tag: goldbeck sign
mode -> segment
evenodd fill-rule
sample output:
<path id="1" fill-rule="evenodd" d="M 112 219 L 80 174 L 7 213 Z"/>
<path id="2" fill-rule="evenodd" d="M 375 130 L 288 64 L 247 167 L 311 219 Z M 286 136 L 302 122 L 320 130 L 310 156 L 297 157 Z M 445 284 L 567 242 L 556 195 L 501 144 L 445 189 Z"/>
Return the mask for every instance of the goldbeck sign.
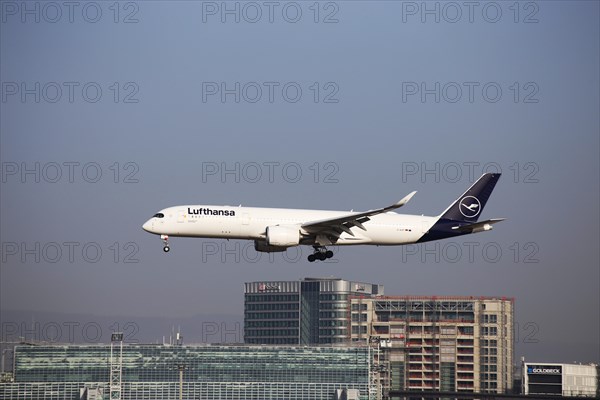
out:
<path id="1" fill-rule="evenodd" d="M 527 373 L 529 374 L 533 374 L 556 375 L 562 375 L 562 366 L 558 365 L 528 365 L 527 369 Z"/>

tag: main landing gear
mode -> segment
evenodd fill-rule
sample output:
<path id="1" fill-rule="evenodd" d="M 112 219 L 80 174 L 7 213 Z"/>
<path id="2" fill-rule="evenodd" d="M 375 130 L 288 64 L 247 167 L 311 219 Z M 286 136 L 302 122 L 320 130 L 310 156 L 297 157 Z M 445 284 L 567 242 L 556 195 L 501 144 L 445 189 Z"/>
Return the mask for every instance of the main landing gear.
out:
<path id="1" fill-rule="evenodd" d="M 324 261 L 325 260 L 333 257 L 333 253 L 331 250 L 327 250 L 326 247 L 322 246 L 313 246 L 315 250 L 315 252 L 307 257 L 309 262 L 313 262 L 316 260 Z"/>
<path id="2" fill-rule="evenodd" d="M 164 245 L 163 250 L 166 254 L 167 253 L 171 250 L 170 249 L 168 242 L 168 235 L 161 235 L 161 240 L 162 240 Z"/>

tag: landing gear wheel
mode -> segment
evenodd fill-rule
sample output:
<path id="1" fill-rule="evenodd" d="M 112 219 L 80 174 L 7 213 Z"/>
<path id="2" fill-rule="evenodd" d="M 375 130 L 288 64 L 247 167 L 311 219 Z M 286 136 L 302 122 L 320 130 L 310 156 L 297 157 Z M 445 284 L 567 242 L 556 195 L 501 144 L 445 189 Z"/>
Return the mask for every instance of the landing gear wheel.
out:
<path id="1" fill-rule="evenodd" d="M 316 260 L 324 261 L 329 258 L 333 258 L 333 252 L 329 250 L 325 249 L 327 248 L 323 246 L 313 246 L 314 250 L 314 253 L 308 256 L 308 260 L 309 262 L 313 262 Z"/>
<path id="2" fill-rule="evenodd" d="M 168 235 L 161 235 L 161 239 L 164 245 L 163 250 L 166 254 L 167 253 L 171 250 L 170 249 L 168 241 Z"/>

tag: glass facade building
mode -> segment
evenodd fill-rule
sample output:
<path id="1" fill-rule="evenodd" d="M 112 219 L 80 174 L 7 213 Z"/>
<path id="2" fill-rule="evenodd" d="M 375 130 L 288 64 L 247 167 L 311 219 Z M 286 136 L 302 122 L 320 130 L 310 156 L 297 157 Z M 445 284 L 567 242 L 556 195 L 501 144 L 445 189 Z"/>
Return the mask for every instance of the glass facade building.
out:
<path id="1" fill-rule="evenodd" d="M 300 281 L 287 281 L 251 282 L 245 284 L 244 341 L 250 344 L 301 344 L 305 345 L 339 343 L 348 342 L 350 337 L 349 325 L 350 311 L 350 296 L 372 297 L 383 294 L 383 285 L 348 281 L 337 278 L 306 278 Z"/>
<path id="2" fill-rule="evenodd" d="M 179 398 L 180 389 L 183 399 L 243 399 L 247 400 L 288 399 L 315 399 L 332 400 L 337 391 L 351 390 L 358 391 L 361 400 L 368 398 L 369 371 L 369 349 L 365 346 L 294 347 L 290 346 L 226 346 L 220 345 L 176 346 L 154 345 L 124 345 L 122 356 L 122 399 L 168 399 Z M 0 399 L 108 399 L 110 370 L 110 345 L 62 346 L 38 346 L 17 346 L 15 350 L 14 383 L 0 384 Z"/>

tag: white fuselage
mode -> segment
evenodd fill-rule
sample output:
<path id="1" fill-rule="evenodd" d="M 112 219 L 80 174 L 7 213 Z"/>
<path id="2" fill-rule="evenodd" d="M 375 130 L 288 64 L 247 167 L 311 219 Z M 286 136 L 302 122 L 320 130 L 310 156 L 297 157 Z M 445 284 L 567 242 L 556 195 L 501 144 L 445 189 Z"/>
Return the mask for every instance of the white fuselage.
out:
<path id="1" fill-rule="evenodd" d="M 490 230 L 494 224 L 503 220 L 498 218 L 479 221 L 479 216 L 501 174 L 485 173 L 474 184 L 439 215 L 434 217 L 398 214 L 394 211 L 406 205 L 416 192 L 411 192 L 398 201 L 385 207 L 359 212 L 247 207 L 191 205 L 176 206 L 163 209 L 143 224 L 144 230 L 161 236 L 164 252 L 170 252 L 169 236 L 253 240 L 255 250 L 259 252 L 281 252 L 290 247 L 302 245 L 313 246 L 315 252 L 307 257 L 309 262 L 331 258 L 334 253 L 325 246 L 338 245 L 401 245 L 425 242 Z"/>
<path id="2" fill-rule="evenodd" d="M 162 217 L 152 217 L 143 225 L 143 229 L 152 233 L 171 236 L 232 239 L 265 240 L 266 227 L 280 225 L 292 226 L 296 224 L 299 228 L 303 223 L 341 216 L 348 215 L 348 211 L 335 211 L 269 208 L 190 205 L 171 207 L 161 210 Z M 364 223 L 365 231 L 355 226 L 350 229 L 354 236 L 344 232 L 335 244 L 340 245 L 369 244 L 374 245 L 398 245 L 415 243 L 435 224 L 439 217 L 434 217 L 398 214 L 393 211 L 372 216 Z"/>

